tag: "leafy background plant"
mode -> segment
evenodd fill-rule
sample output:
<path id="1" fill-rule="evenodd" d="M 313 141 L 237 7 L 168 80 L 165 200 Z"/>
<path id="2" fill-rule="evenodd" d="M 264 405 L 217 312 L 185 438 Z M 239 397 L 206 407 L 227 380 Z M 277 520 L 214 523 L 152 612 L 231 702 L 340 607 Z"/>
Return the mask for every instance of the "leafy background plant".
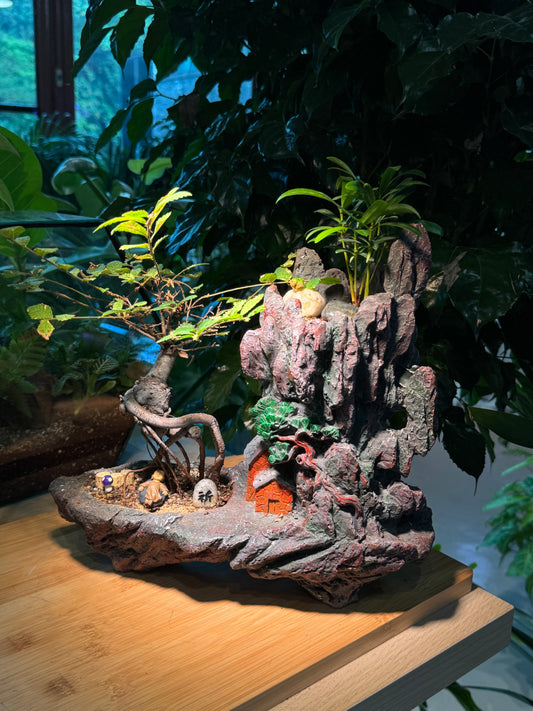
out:
<path id="1" fill-rule="evenodd" d="M 36 331 L 27 309 L 36 308 L 42 296 L 34 284 L 34 291 L 26 292 L 24 277 L 39 265 L 38 255 L 30 253 L 32 248 L 47 253 L 50 238 L 74 268 L 92 260 L 109 258 L 115 254 L 107 239 L 93 238 L 87 240 L 87 232 L 67 222 L 77 219 L 56 211 L 70 207 L 62 199 L 49 197 L 43 191 L 44 181 L 40 163 L 31 147 L 12 133 L 0 127 L 0 220 L 4 217 L 12 222 L 15 216 L 29 226 L 0 227 L 0 400 L 3 404 L 1 425 L 13 428 L 45 425 L 50 415 L 51 400 L 55 397 L 83 398 L 105 393 L 116 394 L 127 389 L 145 370 L 139 359 L 139 346 L 119 334 L 104 330 L 86 321 L 74 328 L 62 328 L 53 342 L 46 342 Z M 51 231 L 34 225 L 53 218 L 59 226 Z M 59 286 L 68 284 L 64 273 L 58 276 Z M 57 299 L 52 298 L 51 303 L 55 309 L 58 305 Z M 60 227 L 63 220 L 66 228 Z"/>
<path id="2" fill-rule="evenodd" d="M 507 568 L 506 574 L 511 576 L 524 577 L 526 590 L 531 599 L 533 592 L 533 475 L 529 475 L 521 481 L 511 482 L 500 489 L 492 500 L 484 508 L 491 511 L 502 509 L 492 517 L 488 523 L 492 530 L 487 535 L 483 541 L 484 545 L 496 547 L 503 559 L 510 555 L 511 560 Z M 525 465 L 533 465 L 533 455 L 524 460 Z"/>
<path id="3" fill-rule="evenodd" d="M 124 129 L 141 158 L 169 157 L 174 167 L 165 178 L 191 191 L 195 197 L 168 241 L 170 257 L 191 253 L 213 264 L 207 287 L 231 286 L 236 279 L 268 272 L 300 244 L 313 216 L 294 203 L 274 204 L 280 192 L 303 185 L 325 192 L 332 185 L 326 156 L 337 155 L 370 183 L 390 164 L 425 171 L 429 188 L 418 191 L 412 202 L 423 217 L 443 226 L 444 239 L 435 241 L 434 285 L 418 315 L 422 361 L 435 367 L 439 380 L 439 428 L 446 448 L 455 463 L 477 478 L 492 447 L 489 427 L 471 407 L 488 397 L 504 415 L 520 371 L 531 377 L 531 351 L 522 334 L 524 320 L 531 314 L 532 133 L 527 115 L 533 92 L 530 67 L 533 6 L 515 0 L 486 4 L 448 0 L 400 0 L 351 3 L 340 0 L 278 3 L 237 1 L 230 4 L 162 0 L 140 6 L 132 0 L 90 0 L 77 67 L 79 71 L 96 46 L 109 34 L 115 58 L 122 67 L 135 43 L 141 37 L 145 61 L 154 65 L 154 78 L 141 81 L 98 140 L 99 150 Z M 168 110 L 166 133 L 154 131 L 153 104 L 160 83 L 189 57 L 201 73 L 192 93 L 177 97 Z M 211 374 L 216 379 L 224 374 L 237 387 L 233 355 Z M 208 403 L 218 416 L 226 404 L 211 397 Z M 242 90 L 251 85 L 250 97 Z"/>

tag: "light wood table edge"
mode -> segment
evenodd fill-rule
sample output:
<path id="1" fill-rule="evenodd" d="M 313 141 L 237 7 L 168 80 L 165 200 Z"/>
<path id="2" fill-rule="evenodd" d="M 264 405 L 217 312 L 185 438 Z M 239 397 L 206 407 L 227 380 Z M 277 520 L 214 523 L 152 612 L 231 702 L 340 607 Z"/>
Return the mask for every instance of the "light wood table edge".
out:
<path id="1" fill-rule="evenodd" d="M 248 704 L 250 709 L 268 708 L 272 711 L 381 711 L 409 711 L 501 650 L 509 643 L 513 616 L 513 606 L 477 587 L 447 607 L 424 620 L 422 624 L 413 626 L 280 703 L 268 706 Z M 238 708 L 245 711 L 246 705 Z"/>

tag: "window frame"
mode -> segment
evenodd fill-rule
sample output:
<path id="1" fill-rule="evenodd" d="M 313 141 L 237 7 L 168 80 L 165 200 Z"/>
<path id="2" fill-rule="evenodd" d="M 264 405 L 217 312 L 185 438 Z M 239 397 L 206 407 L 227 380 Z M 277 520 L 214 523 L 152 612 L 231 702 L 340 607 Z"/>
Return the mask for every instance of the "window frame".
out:
<path id="1" fill-rule="evenodd" d="M 53 116 L 65 123 L 74 123 L 74 86 L 72 78 L 73 56 L 72 0 L 33 0 L 35 67 L 37 90 L 37 106 L 28 106 L 0 104 L 0 112 L 11 112 Z"/>

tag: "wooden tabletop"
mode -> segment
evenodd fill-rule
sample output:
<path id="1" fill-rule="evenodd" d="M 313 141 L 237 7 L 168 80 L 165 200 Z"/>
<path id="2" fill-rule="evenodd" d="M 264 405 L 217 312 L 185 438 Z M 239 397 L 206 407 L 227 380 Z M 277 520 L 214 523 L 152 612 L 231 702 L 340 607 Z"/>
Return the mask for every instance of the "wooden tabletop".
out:
<path id="1" fill-rule="evenodd" d="M 512 607 L 479 588 L 471 589 L 471 570 L 436 551 L 425 562 L 411 565 L 373 585 L 359 602 L 337 611 L 323 606 L 290 581 L 259 581 L 224 564 L 194 563 L 168 567 L 142 574 L 113 572 L 109 560 L 88 548 L 82 530 L 58 517 L 51 498 L 46 495 L 0 508 L 1 537 L 0 628 L 1 665 L 0 704 L 2 711 L 90 710 L 210 711 L 275 709 L 279 711 L 342 711 L 349 709 L 384 711 L 408 711 L 505 646 L 511 633 Z"/>

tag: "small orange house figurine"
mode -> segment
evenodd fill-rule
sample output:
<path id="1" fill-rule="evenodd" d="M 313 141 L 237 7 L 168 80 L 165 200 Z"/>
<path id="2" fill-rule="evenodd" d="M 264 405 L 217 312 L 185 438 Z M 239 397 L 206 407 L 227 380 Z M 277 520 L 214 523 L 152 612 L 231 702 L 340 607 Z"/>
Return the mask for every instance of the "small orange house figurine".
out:
<path id="1" fill-rule="evenodd" d="M 268 451 L 263 451 L 250 463 L 247 481 L 246 501 L 255 501 L 255 511 L 262 513 L 266 513 L 280 515 L 284 515 L 292 512 L 293 499 L 293 495 L 289 488 L 278 481 L 273 470 L 270 469 L 270 464 L 268 460 Z M 253 484 L 258 474 L 267 470 L 272 471 L 272 477 L 265 477 L 265 481 L 256 489 Z"/>

